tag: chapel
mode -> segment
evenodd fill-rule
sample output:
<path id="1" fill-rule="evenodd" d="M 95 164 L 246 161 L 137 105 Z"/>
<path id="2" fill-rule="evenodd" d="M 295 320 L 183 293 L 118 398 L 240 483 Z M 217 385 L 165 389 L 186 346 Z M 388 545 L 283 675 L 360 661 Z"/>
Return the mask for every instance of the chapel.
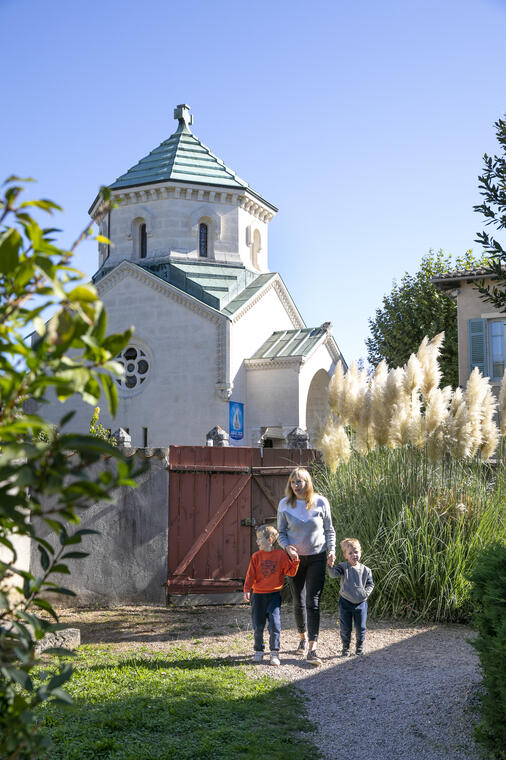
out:
<path id="1" fill-rule="evenodd" d="M 327 387 L 337 362 L 344 361 L 327 321 L 319 327 L 307 327 L 279 273 L 269 270 L 268 226 L 278 210 L 207 148 L 191 130 L 193 119 L 188 105 L 182 103 L 173 110 L 177 125 L 174 133 L 110 185 L 112 197 L 122 200 L 99 224 L 99 232 L 112 244 L 99 243 L 99 265 L 93 280 L 107 310 L 109 331 L 119 332 L 134 324 L 134 337 L 118 358 L 126 370 L 116 381 L 119 398 L 116 419 L 109 419 L 104 403 L 99 419 L 106 428 L 123 428 L 130 434 L 132 446 L 205 445 L 207 432 L 218 426 L 230 435 L 230 445 L 285 447 L 293 430 L 308 431 L 325 412 Z M 77 400 L 74 404 L 78 428 L 88 430 L 92 409 Z M 100 201 L 97 196 L 89 211 L 93 220 L 99 215 Z M 63 412 L 51 405 L 50 415 L 59 420 Z"/>

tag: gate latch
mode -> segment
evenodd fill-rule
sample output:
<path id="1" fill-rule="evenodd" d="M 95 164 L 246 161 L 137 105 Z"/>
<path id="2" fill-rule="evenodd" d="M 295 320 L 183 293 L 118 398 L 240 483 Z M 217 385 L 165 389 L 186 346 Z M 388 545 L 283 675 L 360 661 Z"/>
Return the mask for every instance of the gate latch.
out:
<path id="1" fill-rule="evenodd" d="M 254 527 L 256 526 L 256 522 L 255 518 L 246 518 L 241 520 L 241 526 L 250 527 Z"/>

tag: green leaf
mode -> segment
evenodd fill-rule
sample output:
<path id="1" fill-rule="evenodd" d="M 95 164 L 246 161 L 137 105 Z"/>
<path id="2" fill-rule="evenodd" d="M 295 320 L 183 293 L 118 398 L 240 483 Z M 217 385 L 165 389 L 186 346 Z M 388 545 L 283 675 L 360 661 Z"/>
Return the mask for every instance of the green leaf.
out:
<path id="1" fill-rule="evenodd" d="M 114 417 L 116 413 L 117 409 L 117 402 L 118 400 L 117 389 L 113 379 L 108 375 L 104 374 L 100 374 L 99 379 L 102 385 L 107 400 L 110 413 Z"/>
<path id="2" fill-rule="evenodd" d="M 62 555 L 62 559 L 70 559 L 68 558 L 76 559 L 80 559 L 89 556 L 89 552 L 79 552 L 75 551 L 77 552 L 68 552 Z"/>
<path id="3" fill-rule="evenodd" d="M 52 213 L 52 209 L 53 210 L 63 211 L 62 207 L 51 201 L 46 199 L 39 200 L 35 200 L 22 202 L 19 206 L 19 208 L 28 207 L 35 207 L 40 208 L 47 211 L 48 213 Z"/>
<path id="4" fill-rule="evenodd" d="M 58 620 L 58 618 L 50 603 L 45 599 L 41 598 L 37 598 L 32 601 L 33 605 L 47 612 L 56 620 Z"/>
<path id="5" fill-rule="evenodd" d="M 65 574 L 69 574 L 70 576 L 70 571 L 66 565 L 61 563 L 57 563 L 59 564 L 55 564 L 51 569 L 51 572 L 56 573 Z"/>
<path id="6" fill-rule="evenodd" d="M 51 694 L 51 698 L 56 701 L 71 705 L 73 702 L 72 697 L 66 692 L 61 689 L 54 689 Z"/>
<path id="7" fill-rule="evenodd" d="M 94 302 L 98 300 L 97 292 L 94 286 L 90 285 L 79 285 L 70 291 L 67 296 L 68 300 L 72 301 L 85 302 L 89 303 Z"/>
<path id="8" fill-rule="evenodd" d="M 22 238 L 18 231 L 14 228 L 10 228 L 5 232 L 0 235 L 0 273 L 5 275 L 12 273 L 19 263 L 19 250 L 22 245 Z"/>
<path id="9" fill-rule="evenodd" d="M 18 683 L 27 691 L 31 692 L 33 689 L 33 684 L 31 679 L 29 675 L 24 671 L 14 667 L 6 666 L 5 670 L 8 674 L 10 678 Z"/>
<path id="10" fill-rule="evenodd" d="M 45 548 L 39 545 L 38 548 L 40 555 L 40 559 L 41 565 L 44 571 L 45 571 L 49 568 L 50 562 L 50 558 L 48 553 Z"/>

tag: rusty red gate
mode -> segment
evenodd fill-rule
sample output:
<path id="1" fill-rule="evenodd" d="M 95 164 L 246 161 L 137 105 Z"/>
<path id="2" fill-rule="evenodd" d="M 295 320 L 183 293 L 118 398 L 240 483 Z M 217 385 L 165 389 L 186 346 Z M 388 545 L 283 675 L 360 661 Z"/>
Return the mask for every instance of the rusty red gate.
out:
<path id="1" fill-rule="evenodd" d="M 252 550 L 256 550 L 253 527 L 266 522 L 275 522 L 278 501 L 283 496 L 287 478 L 294 467 L 303 466 L 311 469 L 320 458 L 319 451 L 299 449 L 264 449 L 240 447 L 209 447 L 171 446 L 169 456 L 168 588 L 168 594 L 240 592 Z"/>

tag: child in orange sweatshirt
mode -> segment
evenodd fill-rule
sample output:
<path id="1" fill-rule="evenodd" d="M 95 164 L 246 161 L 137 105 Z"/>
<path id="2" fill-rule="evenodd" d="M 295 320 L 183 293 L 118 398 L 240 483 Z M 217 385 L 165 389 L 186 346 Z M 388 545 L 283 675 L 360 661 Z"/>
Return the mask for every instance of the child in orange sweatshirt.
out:
<path id="1" fill-rule="evenodd" d="M 280 623 L 281 591 L 285 575 L 293 577 L 297 572 L 300 560 L 290 558 L 284 550 L 274 547 L 279 534 L 273 526 L 263 525 L 256 529 L 256 539 L 259 550 L 252 555 L 244 583 L 244 597 L 247 602 L 251 601 L 251 610 L 254 633 L 254 653 L 253 662 L 262 663 L 265 648 L 264 643 L 264 632 L 266 620 L 268 621 L 270 652 L 270 665 L 280 666 L 279 652 L 281 627 Z"/>

